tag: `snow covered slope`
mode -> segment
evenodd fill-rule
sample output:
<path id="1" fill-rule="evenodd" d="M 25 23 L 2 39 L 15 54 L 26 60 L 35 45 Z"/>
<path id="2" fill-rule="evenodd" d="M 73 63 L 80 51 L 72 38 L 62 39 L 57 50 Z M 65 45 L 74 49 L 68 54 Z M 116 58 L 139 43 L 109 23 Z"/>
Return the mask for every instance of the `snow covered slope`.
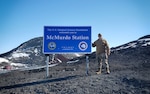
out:
<path id="1" fill-rule="evenodd" d="M 43 41 L 43 37 L 38 37 L 33 39 L 32 39 L 22 44 L 16 48 L 6 53 L 0 55 L 0 57 L 2 57 L 6 59 L 11 62 L 14 62 L 18 64 L 18 63 L 25 64 L 32 67 L 35 66 L 43 66 L 47 63 L 45 63 L 46 59 L 46 57 L 43 53 L 42 51 Z M 76 54 L 77 53 L 73 54 L 56 54 L 54 60 L 53 58 L 53 62 L 49 62 L 53 64 L 56 63 L 62 63 L 74 58 L 82 56 L 81 54 Z M 52 57 L 52 55 L 49 56 Z"/>
<path id="2" fill-rule="evenodd" d="M 116 47 L 111 49 L 112 52 L 115 51 L 123 50 L 131 48 L 136 48 L 146 46 L 150 46 L 150 35 L 148 35 L 143 37 L 142 37 L 137 40 L 133 41 L 123 45 Z"/>

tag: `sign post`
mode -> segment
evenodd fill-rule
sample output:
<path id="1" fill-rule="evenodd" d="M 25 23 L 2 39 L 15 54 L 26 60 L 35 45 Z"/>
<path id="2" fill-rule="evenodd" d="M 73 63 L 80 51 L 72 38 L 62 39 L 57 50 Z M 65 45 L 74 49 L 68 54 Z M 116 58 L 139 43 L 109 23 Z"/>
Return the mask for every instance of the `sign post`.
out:
<path id="1" fill-rule="evenodd" d="M 73 53 L 87 54 L 91 53 L 91 26 L 45 26 L 44 29 L 43 47 L 43 53 L 46 54 L 75 54 Z"/>
<path id="2" fill-rule="evenodd" d="M 86 57 L 86 75 L 89 75 L 89 58 L 87 54 Z"/>
<path id="3" fill-rule="evenodd" d="M 49 77 L 49 55 L 46 55 L 46 77 Z"/>

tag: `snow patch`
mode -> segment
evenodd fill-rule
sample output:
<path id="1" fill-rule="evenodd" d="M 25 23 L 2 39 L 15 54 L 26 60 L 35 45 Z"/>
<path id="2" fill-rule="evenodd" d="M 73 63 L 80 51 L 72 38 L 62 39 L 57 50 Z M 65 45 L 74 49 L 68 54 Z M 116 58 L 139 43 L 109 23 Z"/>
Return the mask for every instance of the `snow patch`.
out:
<path id="1" fill-rule="evenodd" d="M 117 49 L 115 49 L 111 51 L 117 50 L 121 50 L 131 48 L 135 48 L 139 46 L 146 46 L 150 45 L 150 38 L 143 38 L 145 39 L 140 39 L 134 42 L 130 43 L 127 44 L 116 48 Z"/>
<path id="2" fill-rule="evenodd" d="M 13 52 L 12 57 L 14 58 L 25 57 L 29 57 L 29 54 L 25 53 L 21 53 Z"/>
<path id="3" fill-rule="evenodd" d="M 150 42 L 148 42 L 144 44 L 141 46 L 146 46 L 150 45 Z"/>
<path id="4" fill-rule="evenodd" d="M 67 63 L 75 63 L 79 61 L 80 60 L 76 60 L 72 61 L 68 61 Z"/>
<path id="5" fill-rule="evenodd" d="M 130 43 L 126 46 L 122 46 L 116 49 L 116 50 L 120 50 L 130 48 L 134 48 L 138 46 L 136 44 L 138 43 Z"/>
<path id="6" fill-rule="evenodd" d="M 62 61 L 61 60 L 57 58 L 58 62 L 62 63 Z"/>
<path id="7" fill-rule="evenodd" d="M 38 49 L 36 47 L 34 50 L 34 53 L 38 53 Z"/>
<path id="8" fill-rule="evenodd" d="M 5 62 L 9 63 L 9 60 L 8 60 L 4 58 L 1 58 L 0 56 L 0 63 Z"/>
<path id="9" fill-rule="evenodd" d="M 78 57 L 83 56 L 81 54 L 75 53 L 75 56 Z"/>
<path id="10" fill-rule="evenodd" d="M 12 63 L 9 65 L 13 66 L 24 67 L 26 67 L 26 64 L 16 63 Z"/>
<path id="11" fill-rule="evenodd" d="M 36 47 L 34 50 L 35 56 L 39 55 L 38 54 L 38 49 Z"/>
<path id="12" fill-rule="evenodd" d="M 140 39 L 137 41 L 150 41 L 150 38 L 146 38 L 144 39 Z"/>
<path id="13" fill-rule="evenodd" d="M 150 45 L 150 38 L 147 38 L 138 40 L 141 44 L 143 41 L 144 45 L 143 43 L 142 46 L 146 46 Z"/>
<path id="14" fill-rule="evenodd" d="M 137 47 L 137 44 L 136 46 L 137 43 L 130 43 L 129 46 L 133 48 Z"/>

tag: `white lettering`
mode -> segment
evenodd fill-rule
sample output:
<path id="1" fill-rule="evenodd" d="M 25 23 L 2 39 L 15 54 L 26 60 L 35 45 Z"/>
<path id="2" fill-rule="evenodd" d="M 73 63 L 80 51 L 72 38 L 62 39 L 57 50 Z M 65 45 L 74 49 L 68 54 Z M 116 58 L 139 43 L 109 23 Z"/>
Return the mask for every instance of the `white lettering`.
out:
<path id="1" fill-rule="evenodd" d="M 78 36 L 73 35 L 72 38 L 72 40 L 89 40 L 89 37 L 87 36 L 82 36 L 84 35 Z"/>
<path id="2" fill-rule="evenodd" d="M 71 37 L 67 35 L 65 36 L 56 35 L 52 36 L 53 35 L 47 35 L 47 41 L 48 39 L 51 40 L 70 40 L 71 38 Z"/>
<path id="3" fill-rule="evenodd" d="M 72 40 L 70 39 L 75 40 L 89 40 L 89 36 L 85 36 L 81 35 L 81 36 L 72 35 L 72 37 L 68 35 L 63 36 L 57 35 L 52 35 L 54 36 L 50 35 L 45 36 L 47 37 L 47 40 Z"/>

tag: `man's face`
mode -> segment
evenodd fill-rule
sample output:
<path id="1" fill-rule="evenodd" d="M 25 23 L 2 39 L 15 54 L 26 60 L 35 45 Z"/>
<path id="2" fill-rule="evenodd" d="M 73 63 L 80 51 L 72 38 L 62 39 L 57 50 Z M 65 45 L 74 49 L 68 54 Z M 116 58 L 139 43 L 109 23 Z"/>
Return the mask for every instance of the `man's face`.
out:
<path id="1" fill-rule="evenodd" d="M 102 36 L 98 35 L 98 37 L 101 41 L 102 37 Z"/>

